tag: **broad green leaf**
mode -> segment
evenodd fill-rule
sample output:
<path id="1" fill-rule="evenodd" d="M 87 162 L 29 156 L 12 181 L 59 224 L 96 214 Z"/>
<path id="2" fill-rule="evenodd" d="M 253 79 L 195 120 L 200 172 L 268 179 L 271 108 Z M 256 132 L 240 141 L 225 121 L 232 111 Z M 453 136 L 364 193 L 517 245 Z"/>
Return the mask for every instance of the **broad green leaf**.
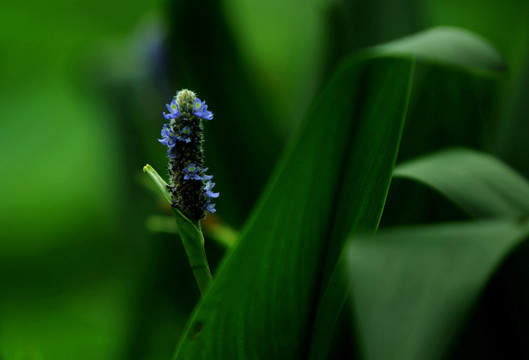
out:
<path id="1" fill-rule="evenodd" d="M 471 358 L 483 360 L 510 359 L 529 359 L 529 313 L 528 309 L 529 299 L 529 269 L 526 264 L 529 257 L 529 241 L 526 240 L 507 255 L 488 282 L 485 289 L 480 295 L 478 303 L 473 307 L 471 316 L 465 323 L 456 341 L 445 358 L 451 360 L 462 359 L 466 360 Z"/>
<path id="2" fill-rule="evenodd" d="M 520 217 L 529 214 L 529 183 L 517 173 L 498 160 L 491 156 L 467 149 L 456 149 L 433 154 L 398 165 L 394 173 L 394 177 L 408 178 L 425 184 L 440 192 L 473 216 L 479 218 Z"/>
<path id="3" fill-rule="evenodd" d="M 313 319 L 338 312 L 336 304 L 330 301 L 318 308 L 321 292 L 330 291 L 329 299 L 341 298 L 345 290 L 327 285 L 345 240 L 353 230 L 376 230 L 381 214 L 400 139 L 414 62 L 412 57 L 402 54 L 398 57 L 370 53 L 351 58 L 344 62 L 316 101 L 278 166 L 264 194 L 247 224 L 238 243 L 220 266 L 212 286 L 200 306 L 196 309 L 175 355 L 179 359 L 253 359 L 270 358 L 291 359 L 308 356 L 308 342 L 318 339 L 319 332 L 329 333 L 334 329 L 319 329 Z"/>
<path id="4" fill-rule="evenodd" d="M 482 149 L 493 140 L 498 103 L 498 84 L 506 68 L 505 61 L 495 49 L 478 35 L 468 31 L 446 27 L 440 27 L 385 44 L 374 48 L 375 52 L 415 53 L 419 61 L 414 76 L 413 92 L 410 101 L 409 110 L 398 160 L 403 161 L 417 157 L 425 153 L 436 151 L 449 147 L 460 146 Z"/>
<path id="5" fill-rule="evenodd" d="M 413 54 L 419 59 L 441 64 L 449 64 L 469 68 L 473 70 L 480 70 L 490 72 L 496 72 L 506 70 L 506 65 L 503 58 L 497 50 L 480 36 L 472 32 L 457 28 L 447 27 L 439 27 L 409 36 L 372 48 L 373 52 L 381 54 Z"/>
<path id="6" fill-rule="evenodd" d="M 337 72 L 312 108 L 303 125 L 278 167 L 266 191 L 234 249 L 218 270 L 213 285 L 194 315 L 178 352 L 180 359 L 227 359 L 298 358 L 303 351 L 304 341 L 312 335 L 310 319 L 328 246 L 331 232 L 336 232 L 335 224 L 346 227 L 355 222 L 365 222 L 365 228 L 371 228 L 378 223 L 395 158 L 407 100 L 413 61 L 408 59 L 389 58 L 379 59 L 350 58 Z M 337 212 L 336 205 L 342 213 Z"/>
<path id="7" fill-rule="evenodd" d="M 419 106 L 434 106 L 446 98 L 445 92 L 458 94 L 452 88 L 478 80 L 474 70 L 480 69 L 480 73 L 492 73 L 498 69 L 504 69 L 504 61 L 494 49 L 480 37 L 469 32 L 451 28 L 438 28 L 427 31 L 366 50 L 369 54 L 385 54 L 394 53 L 404 55 L 411 55 L 417 58 L 419 64 L 415 69 L 411 100 L 425 93 L 432 94 L 431 83 L 434 81 L 436 93 L 428 104 Z M 345 302 L 347 292 L 340 287 L 342 274 L 340 265 L 336 263 L 337 256 L 336 246 L 339 245 L 341 250 L 344 238 L 348 236 L 349 232 L 362 229 L 361 224 L 352 224 L 349 228 L 343 227 L 342 233 L 336 232 L 332 235 L 333 241 L 330 246 L 330 255 L 327 262 L 322 282 L 323 286 L 316 316 L 310 352 L 311 359 L 325 359 L 333 338 L 333 332 L 329 330 L 340 318 L 339 306 Z M 424 119 L 417 119 L 426 127 L 432 127 L 430 123 Z M 417 68 L 429 70 L 421 73 L 417 80 Z M 459 49 L 457 56 L 453 56 L 452 48 Z M 416 110 L 418 105 L 412 101 L 410 106 Z M 403 143 L 404 148 L 410 148 L 410 144 Z M 446 118 L 441 118 L 439 122 L 445 122 Z M 481 61 L 482 58 L 490 60 L 486 62 Z M 404 132 L 403 141 L 407 139 Z M 451 128 L 450 135 L 455 132 Z M 402 199 L 408 203 L 410 199 Z M 448 116 L 448 112 L 441 115 Z M 459 106 L 458 111 L 463 112 Z M 400 214 L 403 209 L 398 209 Z M 453 108 L 457 104 L 451 104 Z M 414 116 L 419 114 L 407 114 Z M 450 79 L 446 82 L 440 81 Z M 429 138 L 424 140 L 430 142 Z M 412 143 L 412 147 L 417 144 Z"/>
<path id="8" fill-rule="evenodd" d="M 358 344 L 364 360 L 404 359 L 408 360 L 441 359 L 448 351 L 488 281 L 499 265 L 515 246 L 521 243 L 529 234 L 528 224 L 508 221 L 498 221 L 463 224 L 448 224 L 433 226 L 383 231 L 376 235 L 354 236 L 346 249 L 346 265 L 351 286 L 352 303 Z"/>
<path id="9" fill-rule="evenodd" d="M 420 56 L 415 70 L 412 94 L 397 163 L 417 158 L 418 156 L 452 147 L 465 147 L 482 150 L 489 148 L 496 135 L 499 100 L 499 87 L 503 79 L 505 63 L 494 48 L 484 42 L 481 37 L 463 31 L 460 38 L 456 37 L 453 29 L 440 28 L 437 33 L 429 31 L 430 39 L 417 35 L 409 41 L 397 41 L 393 43 L 399 52 L 412 45 L 430 48 L 434 45 L 439 45 L 439 61 L 429 61 L 428 57 Z M 431 192 L 426 188 L 418 190 L 424 194 L 415 191 L 418 185 L 407 182 L 397 182 L 390 191 L 387 206 L 384 211 L 383 226 L 407 223 L 424 223 L 452 221 L 465 218 L 465 214 L 457 209 L 454 214 L 454 206 L 448 203 L 432 205 L 439 195 Z M 459 50 L 453 61 L 445 66 L 440 66 L 441 59 L 446 59 L 454 47 Z M 477 61 L 475 67 L 471 67 L 472 59 L 482 57 L 490 61 Z M 412 189 L 414 193 L 410 196 Z"/>

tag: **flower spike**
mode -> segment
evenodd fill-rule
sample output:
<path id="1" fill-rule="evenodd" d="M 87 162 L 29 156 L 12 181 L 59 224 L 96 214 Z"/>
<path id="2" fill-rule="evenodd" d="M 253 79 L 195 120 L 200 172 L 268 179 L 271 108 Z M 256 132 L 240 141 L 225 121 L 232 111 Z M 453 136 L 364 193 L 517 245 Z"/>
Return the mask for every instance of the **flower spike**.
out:
<path id="1" fill-rule="evenodd" d="M 219 197 L 219 193 L 211 191 L 215 184 L 210 180 L 214 177 L 205 173 L 208 169 L 204 167 L 203 152 L 203 127 L 202 120 L 213 120 L 213 113 L 207 109 L 206 102 L 197 98 L 194 92 L 187 90 L 180 90 L 170 103 L 165 105 L 170 113 L 163 112 L 164 118 L 170 121 L 164 125 L 161 131 L 162 138 L 157 141 L 166 146 L 169 159 L 168 171 L 170 176 L 168 187 L 172 200 L 172 206 L 178 209 L 189 219 L 198 220 L 204 218 L 207 213 L 213 213 L 217 210 L 211 200 Z"/>

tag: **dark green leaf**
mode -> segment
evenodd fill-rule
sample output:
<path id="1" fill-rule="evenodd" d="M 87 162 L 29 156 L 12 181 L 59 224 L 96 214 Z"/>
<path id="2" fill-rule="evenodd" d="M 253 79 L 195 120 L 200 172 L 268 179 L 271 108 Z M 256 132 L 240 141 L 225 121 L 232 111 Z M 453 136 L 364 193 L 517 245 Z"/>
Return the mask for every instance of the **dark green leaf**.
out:
<path id="1" fill-rule="evenodd" d="M 292 359 L 308 356 L 307 343 L 334 329 L 322 329 L 314 322 L 328 314 L 335 316 L 338 304 L 333 299 L 342 298 L 345 289 L 326 287 L 344 242 L 353 229 L 375 230 L 380 218 L 401 135 L 414 60 L 401 52 L 399 58 L 374 52 L 357 56 L 344 62 L 315 103 L 297 135 L 284 155 L 264 194 L 247 224 L 239 242 L 220 267 L 213 285 L 203 302 L 195 311 L 175 356 L 181 359 L 259 359 L 263 358 Z M 314 346 L 324 356 L 328 334 L 321 343 Z M 327 301 L 317 308 L 322 292 L 327 293 Z M 407 51 L 411 54 L 415 51 L 412 45 Z M 467 47 L 470 53 L 476 48 Z M 439 61 L 446 61 L 442 55 Z"/>
<path id="2" fill-rule="evenodd" d="M 395 42 L 381 48 L 395 47 L 397 51 L 404 51 L 411 46 L 419 47 L 418 53 L 422 54 L 426 49 L 438 44 L 439 61 L 418 61 L 415 71 L 413 89 L 398 159 L 398 163 L 432 152 L 452 147 L 465 147 L 482 150 L 489 149 L 496 135 L 496 125 L 499 100 L 499 85 L 505 72 L 493 72 L 504 67 L 505 63 L 495 50 L 479 37 L 463 31 L 458 38 L 454 29 L 439 28 L 436 32 L 430 31 L 426 33 L 430 35 L 427 39 L 425 34 Z M 383 226 L 407 223 L 428 223 L 440 221 L 444 222 L 465 219 L 467 215 L 448 202 L 440 204 L 438 195 L 425 188 L 417 190 L 417 185 L 409 182 L 396 182 L 390 191 L 388 201 L 383 220 Z M 449 66 L 439 66 L 440 59 L 444 59 L 457 47 L 458 52 Z M 475 68 L 471 68 L 472 60 L 479 57 L 490 60 L 476 62 Z M 419 59 L 428 60 L 427 56 L 419 56 Z M 425 49 L 419 49 L 423 44 Z"/>
<path id="3" fill-rule="evenodd" d="M 406 59 L 353 59 L 348 60 L 335 75 L 310 112 L 302 128 L 280 164 L 265 194 L 248 224 L 239 242 L 218 271 L 213 286 L 194 316 L 179 352 L 181 358 L 205 359 L 268 358 L 296 358 L 301 355 L 305 338 L 310 336 L 310 319 L 321 273 L 332 233 L 340 234 L 348 233 L 350 224 L 358 222 L 365 228 L 373 228 L 378 222 L 395 157 L 407 98 L 413 61 Z"/>
<path id="4" fill-rule="evenodd" d="M 479 218 L 518 217 L 529 214 L 529 183 L 518 174 L 495 158 L 472 150 L 464 149 L 456 149 L 442 152 L 426 156 L 400 165 L 395 169 L 394 176 L 408 178 L 425 184 L 440 192 L 473 216 Z"/>
<path id="5" fill-rule="evenodd" d="M 448 349 L 490 277 L 507 254 L 528 235 L 527 224 L 504 221 L 498 222 L 446 225 L 385 231 L 375 235 L 355 236 L 348 246 L 346 255 L 358 344 L 365 359 L 373 360 L 400 359 L 412 360 L 441 359 Z"/>
<path id="6" fill-rule="evenodd" d="M 432 62 L 438 66 L 427 65 L 422 67 L 429 67 L 431 77 L 422 78 L 423 82 L 414 80 L 412 94 L 412 99 L 418 94 L 431 93 L 431 81 L 435 81 L 439 92 L 434 95 L 438 97 L 447 92 L 454 92 L 453 86 L 458 86 L 471 80 L 475 80 L 476 76 L 467 70 L 479 69 L 483 72 L 491 73 L 498 69 L 503 69 L 504 65 L 503 59 L 491 46 L 478 36 L 469 32 L 451 28 L 437 28 L 376 47 L 366 51 L 371 54 L 389 54 L 393 53 L 414 56 L 423 63 Z M 311 346 L 311 359 L 325 359 L 332 340 L 332 324 L 337 323 L 340 315 L 338 310 L 345 300 L 346 291 L 340 288 L 341 280 L 341 266 L 336 264 L 337 255 L 336 246 L 341 246 L 349 231 L 361 230 L 366 224 L 359 223 L 350 223 L 350 228 L 342 228 L 342 232 L 336 231 L 332 237 L 333 241 L 330 245 L 330 255 L 327 262 L 322 282 L 323 286 L 316 316 Z M 344 199 L 343 204 L 349 204 L 353 209 L 356 205 L 349 199 Z M 439 107 L 434 104 L 420 104 L 425 106 L 432 105 L 432 109 L 438 112 Z M 426 127 L 431 127 L 431 124 L 420 119 Z M 451 79 L 445 83 L 438 81 L 447 78 Z M 358 171 L 352 176 L 363 176 Z M 458 49 L 457 55 L 453 51 L 454 47 Z M 343 212 L 339 207 L 338 215 Z M 441 63 L 446 66 L 440 68 Z M 364 229 L 370 229 L 367 225 Z M 402 212 L 402 209 L 396 210 Z"/>

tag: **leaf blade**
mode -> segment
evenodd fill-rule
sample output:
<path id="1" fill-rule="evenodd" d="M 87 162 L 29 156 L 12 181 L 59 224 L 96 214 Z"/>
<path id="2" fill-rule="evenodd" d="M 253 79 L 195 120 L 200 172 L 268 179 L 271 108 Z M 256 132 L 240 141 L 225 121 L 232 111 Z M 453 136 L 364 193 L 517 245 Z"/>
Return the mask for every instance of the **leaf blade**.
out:
<path id="1" fill-rule="evenodd" d="M 519 217 L 529 214 L 529 183 L 517 173 L 498 160 L 488 155 L 467 149 L 452 149 L 433 154 L 398 165 L 395 170 L 394 177 L 405 178 L 420 182 L 438 191 L 473 216 L 477 218 Z"/>
<path id="2" fill-rule="evenodd" d="M 372 360 L 392 358 L 413 359 L 441 359 L 448 349 L 482 290 L 500 263 L 514 247 L 521 243 L 528 235 L 528 225 L 510 221 L 492 221 L 478 223 L 450 224 L 383 231 L 376 235 L 353 236 L 347 248 L 346 261 L 351 287 L 352 306 L 359 336 L 358 341 L 365 358 Z"/>
<path id="3" fill-rule="evenodd" d="M 358 129 L 351 120 L 356 113 L 362 121 L 372 118 L 362 113 L 363 102 L 357 92 L 362 77 L 376 74 L 401 85 L 393 87 L 394 99 L 384 107 L 391 114 L 381 120 L 379 128 L 393 122 L 401 128 L 403 119 L 402 110 L 406 104 L 413 60 L 407 59 L 387 58 L 383 59 L 350 59 L 335 76 L 324 94 L 316 103 L 297 139 L 280 165 L 273 181 L 237 245 L 216 275 L 214 283 L 190 325 L 201 323 L 201 335 L 184 340 L 179 351 L 180 358 L 207 359 L 260 358 L 279 354 L 286 359 L 299 357 L 303 350 L 303 339 L 309 335 L 311 307 L 318 287 L 317 281 L 326 249 L 326 236 L 334 217 L 333 207 L 339 195 L 336 188 L 340 183 L 347 152 L 351 151 L 350 142 L 352 134 Z M 380 97 L 376 97 L 382 86 L 391 89 L 384 81 L 368 90 L 374 105 L 379 103 Z M 381 187 L 388 187 L 390 174 L 387 162 L 394 161 L 394 155 L 384 159 L 382 166 L 387 173 L 386 178 L 380 181 Z M 384 144 L 388 136 L 399 138 L 399 132 L 387 131 L 378 141 Z M 365 132 L 373 129 L 368 126 L 359 129 L 368 138 Z M 350 209 L 344 219 L 358 213 Z M 367 160 L 363 162 L 366 169 L 373 166 Z M 329 113 L 333 114 L 334 122 L 326 120 Z M 302 216 L 297 214 L 304 209 L 311 209 Z M 394 147 L 399 140 L 389 142 Z M 275 333 L 282 337 L 268 336 Z"/>
<path id="4" fill-rule="evenodd" d="M 480 36 L 472 32 L 462 29 L 445 26 L 435 28 L 392 41 L 382 45 L 374 47 L 370 50 L 379 55 L 390 54 L 414 55 L 418 59 L 426 61 L 445 65 L 449 64 L 455 66 L 492 73 L 502 72 L 506 70 L 506 65 L 505 61 L 499 52 L 488 42 Z"/>
<path id="5" fill-rule="evenodd" d="M 219 359 L 301 358 L 307 355 L 303 340 L 309 341 L 312 334 L 311 329 L 321 290 L 327 285 L 326 275 L 320 275 L 323 269 L 333 270 L 341 245 L 353 229 L 376 229 L 387 191 L 387 186 L 400 138 L 400 131 L 408 98 L 411 74 L 414 62 L 412 53 L 394 55 L 366 52 L 345 61 L 311 109 L 295 139 L 284 154 L 265 192 L 245 228 L 239 241 L 220 267 L 213 285 L 201 305 L 196 309 L 188 326 L 186 337 L 181 340 L 174 358 Z M 382 156 L 382 164 L 373 164 L 377 147 L 370 143 L 371 139 L 387 144 L 388 156 Z M 380 103 L 376 95 L 385 91 L 393 95 L 390 104 Z M 386 110 L 386 116 L 369 117 L 378 109 Z M 374 180 L 378 184 L 369 191 L 369 180 Z M 338 289 L 332 296 L 341 296 L 344 289 Z M 352 199 L 356 205 L 350 205 L 346 199 Z M 302 217 L 296 213 L 308 209 Z M 380 121 L 374 128 L 369 122 Z M 392 84 L 385 83 L 392 78 Z"/>
<path id="6" fill-rule="evenodd" d="M 505 65 L 503 59 L 494 48 L 479 36 L 467 31 L 459 29 L 442 27 L 436 28 L 368 49 L 364 52 L 372 56 L 410 56 L 416 58 L 418 63 L 436 63 L 438 70 L 442 64 L 444 71 L 451 72 L 456 76 L 462 73 L 470 77 L 476 74 L 461 72 L 461 69 L 470 70 L 496 74 L 504 69 Z M 334 241 L 330 246 L 330 253 L 327 260 L 325 272 L 322 282 L 322 288 L 317 311 L 311 345 L 310 360 L 325 360 L 331 345 L 333 334 L 332 330 L 339 320 L 340 314 L 340 304 L 344 304 L 347 291 L 342 278 L 342 269 L 341 264 L 337 264 L 338 256 L 344 242 L 338 239 L 346 239 L 354 231 L 374 231 L 378 226 L 378 220 L 370 223 L 362 220 L 361 216 L 356 218 L 348 227 L 336 226 L 331 237 Z M 355 193 L 355 197 L 343 201 L 337 212 L 337 224 L 348 221 L 339 218 L 347 205 L 361 209 L 365 207 L 356 200 L 365 198 Z M 386 196 L 378 198 L 383 201 L 378 204 L 372 198 L 371 211 L 382 211 Z M 352 183 L 353 176 L 363 177 L 365 173 L 352 171 L 348 180 Z M 422 92 L 422 88 L 414 88 L 421 82 L 413 84 L 413 91 Z M 377 179 L 366 177 L 367 181 L 377 181 Z M 361 149 L 357 149 L 360 154 L 366 152 Z M 454 48 L 458 49 L 457 53 L 452 52 Z M 364 192 L 368 188 L 360 187 Z"/>

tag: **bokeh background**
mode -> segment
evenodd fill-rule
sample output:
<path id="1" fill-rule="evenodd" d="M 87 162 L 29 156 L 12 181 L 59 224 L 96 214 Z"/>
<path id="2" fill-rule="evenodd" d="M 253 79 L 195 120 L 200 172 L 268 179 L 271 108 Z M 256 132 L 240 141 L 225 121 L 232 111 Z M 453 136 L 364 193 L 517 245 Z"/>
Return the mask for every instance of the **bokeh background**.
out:
<path id="1" fill-rule="evenodd" d="M 0 359 L 169 359 L 186 320 L 199 295 L 178 239 L 151 217 L 169 215 L 169 209 L 150 187 L 141 167 L 148 162 L 164 174 L 165 150 L 156 140 L 164 120 L 161 113 L 177 89 L 193 88 L 216 115 L 206 128 L 206 161 L 221 193 L 215 216 L 210 216 L 205 228 L 221 225 L 240 229 L 288 140 L 295 130 L 319 88 L 343 55 L 438 25 L 450 25 L 472 30 L 489 40 L 505 57 L 509 70 L 504 78 L 484 81 L 468 89 L 458 84 L 454 99 L 466 102 L 469 92 L 480 106 L 467 116 L 473 120 L 463 126 L 438 119 L 436 127 L 407 125 L 400 159 L 450 145 L 466 145 L 496 154 L 528 178 L 527 143 L 529 91 L 529 1 L 460 0 L 372 1 L 309 0 L 141 1 L 81 1 L 35 0 L 24 2 L 5 0 L 0 7 L 0 248 Z M 420 207 L 392 212 L 392 204 L 399 201 L 398 194 L 390 194 L 385 224 L 445 221 L 443 212 L 423 212 Z M 208 240 L 208 253 L 214 266 L 223 254 L 222 246 Z M 440 141 L 412 141 L 426 133 Z M 414 101 L 441 101 L 425 94 Z"/>

